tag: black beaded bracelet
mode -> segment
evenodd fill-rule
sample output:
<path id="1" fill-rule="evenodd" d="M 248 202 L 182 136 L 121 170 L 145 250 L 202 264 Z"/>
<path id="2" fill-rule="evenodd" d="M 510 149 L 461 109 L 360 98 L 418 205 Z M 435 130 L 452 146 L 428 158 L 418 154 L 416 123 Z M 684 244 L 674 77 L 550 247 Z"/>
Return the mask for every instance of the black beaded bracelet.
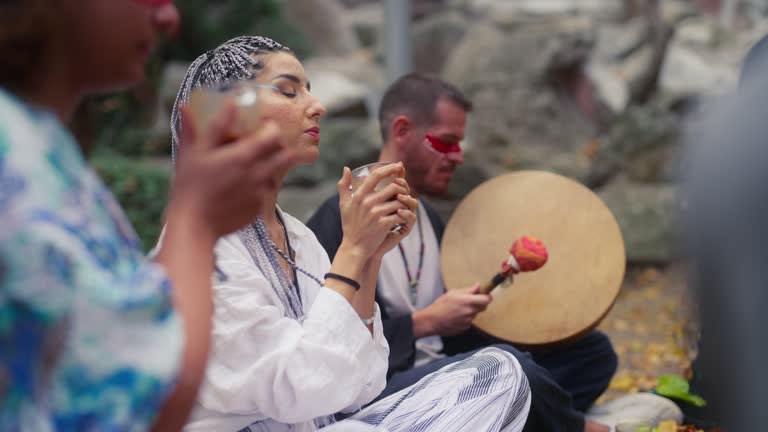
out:
<path id="1" fill-rule="evenodd" d="M 324 279 L 329 279 L 327 278 L 335 279 L 339 280 L 353 287 L 356 291 L 360 289 L 360 284 L 356 281 L 352 279 L 338 274 L 332 273 L 329 272 L 324 275 Z"/>

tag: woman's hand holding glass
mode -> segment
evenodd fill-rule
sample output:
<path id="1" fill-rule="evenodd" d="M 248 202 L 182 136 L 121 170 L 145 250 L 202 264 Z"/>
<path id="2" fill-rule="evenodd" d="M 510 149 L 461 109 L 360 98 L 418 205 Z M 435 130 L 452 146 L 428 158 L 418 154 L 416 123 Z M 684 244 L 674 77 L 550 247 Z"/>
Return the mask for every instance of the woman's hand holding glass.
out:
<path id="1" fill-rule="evenodd" d="M 235 231 L 255 220 L 262 210 L 262 198 L 266 191 L 277 188 L 274 179 L 281 172 L 285 172 L 295 161 L 296 155 L 280 144 L 278 126 L 266 121 L 255 131 L 247 133 L 233 140 L 231 132 L 238 119 L 237 107 L 230 103 L 225 105 L 213 118 L 204 130 L 199 130 L 189 109 L 184 108 L 182 114 L 181 147 L 173 186 L 169 218 L 175 211 L 191 212 L 201 219 L 203 229 L 207 230 L 216 238 Z"/>
<path id="2" fill-rule="evenodd" d="M 410 189 L 404 178 L 405 171 L 401 163 L 394 163 L 379 168 L 371 172 L 353 192 L 350 188 L 352 181 L 351 171 L 345 167 L 343 177 L 338 183 L 343 234 L 341 249 L 347 249 L 364 259 L 381 256 L 397 244 L 402 237 L 407 234 L 415 221 L 416 200 L 410 197 Z M 385 186 L 377 190 L 378 185 L 390 178 L 395 178 Z M 392 227 L 401 225 L 400 229 L 393 231 Z"/>
<path id="3" fill-rule="evenodd" d="M 417 219 L 416 212 L 418 208 L 418 201 L 410 195 L 410 187 L 404 178 L 396 178 L 393 182 L 407 189 L 409 193 L 398 195 L 398 201 L 407 207 L 399 209 L 398 214 L 407 222 L 398 224 L 397 228 L 390 231 L 381 245 L 372 255 L 373 258 L 380 259 L 388 252 L 400 243 L 401 240 L 408 235 L 413 228 Z"/>

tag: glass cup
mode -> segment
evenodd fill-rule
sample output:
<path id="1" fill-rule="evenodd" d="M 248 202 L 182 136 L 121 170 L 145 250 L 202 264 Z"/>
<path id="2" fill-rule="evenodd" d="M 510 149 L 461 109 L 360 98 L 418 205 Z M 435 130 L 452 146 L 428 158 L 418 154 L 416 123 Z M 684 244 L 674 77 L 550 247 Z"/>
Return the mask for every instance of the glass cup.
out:
<path id="1" fill-rule="evenodd" d="M 391 164 L 391 162 L 377 162 L 358 167 L 352 170 L 352 179 L 350 187 L 350 191 L 353 194 L 371 173 L 378 169 Z M 378 192 L 393 182 L 398 176 L 394 175 L 386 177 L 379 181 L 374 190 Z M 392 228 L 392 232 L 398 231 L 403 227 L 400 223 Z"/>
<path id="2" fill-rule="evenodd" d="M 646 421 L 638 420 L 630 420 L 628 421 L 624 421 L 620 423 L 616 424 L 615 431 L 618 432 L 651 432 L 653 428 L 651 424 Z"/>
<path id="3" fill-rule="evenodd" d="M 247 81 L 242 81 L 231 85 L 227 85 L 217 88 L 197 88 L 190 94 L 189 107 L 198 130 L 203 131 L 209 127 L 211 122 L 227 103 L 231 101 L 237 108 L 237 117 L 233 127 L 227 133 L 226 137 L 228 141 L 234 140 L 254 131 L 258 126 L 260 117 L 258 89 L 271 86 L 258 85 Z"/>
<path id="4" fill-rule="evenodd" d="M 352 180 L 350 190 L 353 194 L 371 173 L 378 169 L 391 164 L 390 162 L 377 162 L 361 166 L 352 170 Z M 376 192 L 384 188 L 390 184 L 395 180 L 396 176 L 392 175 L 384 178 L 376 185 L 375 190 Z"/>

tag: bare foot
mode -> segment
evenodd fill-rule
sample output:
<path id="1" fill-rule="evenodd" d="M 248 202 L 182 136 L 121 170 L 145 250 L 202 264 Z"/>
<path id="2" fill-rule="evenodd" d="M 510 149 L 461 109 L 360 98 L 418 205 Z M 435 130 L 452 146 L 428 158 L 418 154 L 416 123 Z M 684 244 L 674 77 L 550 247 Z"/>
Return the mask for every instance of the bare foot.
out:
<path id="1" fill-rule="evenodd" d="M 585 422 L 585 426 L 584 431 L 587 432 L 610 432 L 610 428 L 607 426 L 590 420 L 586 420 Z"/>

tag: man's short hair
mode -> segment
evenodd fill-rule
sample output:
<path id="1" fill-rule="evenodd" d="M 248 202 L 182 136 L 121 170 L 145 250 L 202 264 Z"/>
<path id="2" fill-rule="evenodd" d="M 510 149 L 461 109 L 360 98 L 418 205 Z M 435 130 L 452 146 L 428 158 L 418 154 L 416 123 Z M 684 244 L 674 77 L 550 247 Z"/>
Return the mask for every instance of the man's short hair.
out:
<path id="1" fill-rule="evenodd" d="M 472 104 L 457 87 L 435 76 L 418 73 L 410 73 L 400 78 L 389 87 L 382 98 L 379 111 L 379 122 L 382 138 L 386 143 L 389 133 L 389 129 L 393 120 L 400 115 L 406 115 L 419 126 L 431 126 L 435 121 L 435 109 L 438 101 L 443 98 L 447 98 L 467 112 L 472 111 Z"/>

